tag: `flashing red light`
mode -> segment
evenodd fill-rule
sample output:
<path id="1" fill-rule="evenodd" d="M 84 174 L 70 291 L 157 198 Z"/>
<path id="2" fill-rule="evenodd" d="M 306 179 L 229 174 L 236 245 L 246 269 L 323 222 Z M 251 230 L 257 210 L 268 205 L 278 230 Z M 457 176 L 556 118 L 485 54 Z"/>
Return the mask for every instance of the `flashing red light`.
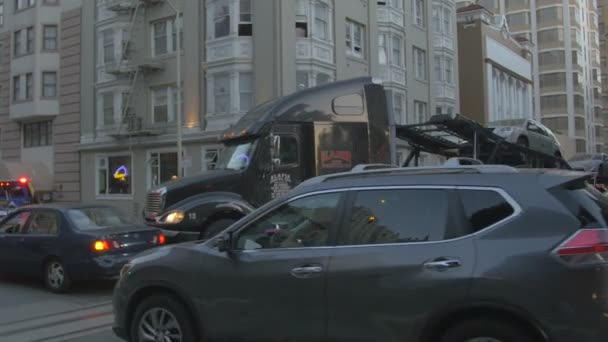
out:
<path id="1" fill-rule="evenodd" d="M 25 177 L 21 177 L 19 180 L 20 183 L 22 184 L 26 184 L 28 181 L 29 180 Z"/>
<path id="2" fill-rule="evenodd" d="M 166 240 L 166 237 L 162 234 L 160 234 L 158 238 L 159 245 L 160 244 L 165 244 Z"/>

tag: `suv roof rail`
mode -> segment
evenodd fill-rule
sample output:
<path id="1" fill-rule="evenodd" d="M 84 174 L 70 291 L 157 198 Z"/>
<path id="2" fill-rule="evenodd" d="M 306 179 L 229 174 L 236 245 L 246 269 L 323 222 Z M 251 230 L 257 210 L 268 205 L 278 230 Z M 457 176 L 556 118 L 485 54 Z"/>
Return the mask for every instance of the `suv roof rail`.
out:
<path id="1" fill-rule="evenodd" d="M 370 170 L 385 169 L 392 168 L 396 168 L 397 166 L 389 164 L 359 164 L 352 168 L 350 172 L 358 172 Z"/>
<path id="2" fill-rule="evenodd" d="M 520 171 L 512 166 L 502 165 L 460 165 L 456 166 L 446 165 L 441 166 L 421 167 L 400 167 L 384 168 L 359 171 L 352 171 L 321 176 L 309 179 L 301 183 L 298 187 L 325 182 L 330 180 L 345 179 L 343 178 L 381 175 L 419 175 L 442 174 L 475 173 L 479 174 L 502 173 L 517 173 Z"/>
<path id="3" fill-rule="evenodd" d="M 477 159 L 470 158 L 464 157 L 454 157 L 449 159 L 442 165 L 445 167 L 457 166 L 472 165 L 483 165 L 485 164 L 481 161 Z"/>

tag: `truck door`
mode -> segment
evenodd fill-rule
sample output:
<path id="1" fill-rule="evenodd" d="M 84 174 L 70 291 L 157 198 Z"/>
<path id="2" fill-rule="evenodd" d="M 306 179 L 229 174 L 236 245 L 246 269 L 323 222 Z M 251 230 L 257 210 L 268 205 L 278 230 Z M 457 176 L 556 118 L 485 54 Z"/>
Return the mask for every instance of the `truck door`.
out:
<path id="1" fill-rule="evenodd" d="M 277 131 L 271 136 L 271 162 L 270 187 L 271 197 L 274 199 L 288 192 L 303 181 L 302 162 L 301 139 L 302 137 L 295 132 Z"/>

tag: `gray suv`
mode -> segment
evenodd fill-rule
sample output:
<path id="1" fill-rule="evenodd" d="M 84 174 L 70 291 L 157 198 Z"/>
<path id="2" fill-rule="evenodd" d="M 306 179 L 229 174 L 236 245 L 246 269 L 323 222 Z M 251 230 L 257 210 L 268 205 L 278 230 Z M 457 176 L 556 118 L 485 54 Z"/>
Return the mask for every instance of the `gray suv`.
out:
<path id="1" fill-rule="evenodd" d="M 608 342 L 608 202 L 586 182 L 589 174 L 552 170 L 520 170 L 505 166 L 474 166 L 381 169 L 319 177 L 309 180 L 284 197 L 267 204 L 212 239 L 159 248 L 137 257 L 123 269 L 114 293 L 115 333 L 129 341 L 358 341 L 497 342 Z"/>

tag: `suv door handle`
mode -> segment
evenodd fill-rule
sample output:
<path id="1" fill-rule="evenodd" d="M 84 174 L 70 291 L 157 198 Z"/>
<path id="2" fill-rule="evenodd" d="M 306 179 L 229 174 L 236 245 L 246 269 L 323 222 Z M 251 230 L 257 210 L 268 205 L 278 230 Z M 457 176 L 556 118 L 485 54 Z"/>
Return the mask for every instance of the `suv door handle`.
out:
<path id="1" fill-rule="evenodd" d="M 305 266 L 293 268 L 291 272 L 292 276 L 296 277 L 297 278 L 311 278 L 320 275 L 323 271 L 323 270 L 322 266 L 318 265 L 312 265 L 308 266 Z"/>
<path id="2" fill-rule="evenodd" d="M 424 263 L 424 267 L 430 270 L 440 271 L 444 271 L 451 268 L 454 268 L 462 266 L 460 260 L 456 259 L 438 258 L 440 259 L 435 259 L 435 260 Z"/>

